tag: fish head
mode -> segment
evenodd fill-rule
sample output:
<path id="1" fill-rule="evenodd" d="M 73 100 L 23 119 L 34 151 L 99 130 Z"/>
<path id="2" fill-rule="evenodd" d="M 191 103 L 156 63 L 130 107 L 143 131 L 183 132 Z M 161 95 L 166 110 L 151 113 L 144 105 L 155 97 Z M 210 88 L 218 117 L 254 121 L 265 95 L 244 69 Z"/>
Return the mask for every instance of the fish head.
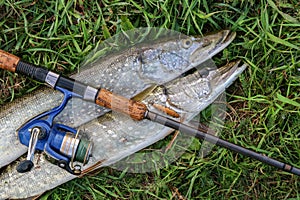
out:
<path id="1" fill-rule="evenodd" d="M 139 56 L 135 63 L 138 69 L 138 73 L 140 78 L 154 82 L 157 84 L 162 84 L 172 80 L 191 69 L 205 62 L 228 46 L 235 37 L 235 33 L 232 33 L 228 30 L 223 30 L 216 33 L 201 37 L 188 36 L 181 34 L 168 38 L 168 41 L 163 41 L 151 46 L 148 45 L 146 48 L 141 48 Z"/>
<path id="2" fill-rule="evenodd" d="M 214 99 L 222 93 L 224 92 L 227 87 L 229 87 L 246 68 L 248 64 L 241 64 L 240 60 L 238 60 L 229 63 L 219 68 L 207 68 L 199 70 L 200 75 L 205 78 L 210 85 L 210 92 L 206 95 L 205 99 L 209 99 L 210 100 Z"/>
<path id="3" fill-rule="evenodd" d="M 245 70 L 247 64 L 240 65 L 240 61 L 234 61 L 229 63 L 222 67 L 218 68 L 214 65 L 212 66 L 199 69 L 190 74 L 175 80 L 167 87 L 167 92 L 169 100 L 175 107 L 183 111 L 179 112 L 199 112 L 215 101 L 222 93 L 224 93 L 225 89 L 231 85 L 234 80 Z"/>

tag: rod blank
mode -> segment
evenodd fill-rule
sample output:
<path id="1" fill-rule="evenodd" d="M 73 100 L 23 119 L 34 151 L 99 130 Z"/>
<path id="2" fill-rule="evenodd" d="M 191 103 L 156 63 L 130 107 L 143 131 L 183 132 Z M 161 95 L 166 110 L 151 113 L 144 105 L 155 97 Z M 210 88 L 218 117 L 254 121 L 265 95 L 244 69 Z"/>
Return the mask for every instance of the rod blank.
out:
<path id="1" fill-rule="evenodd" d="M 207 133 L 201 132 L 201 131 L 187 125 L 174 120 L 155 113 L 149 111 L 147 114 L 146 118 L 150 120 L 161 124 L 174 129 L 179 130 L 188 135 L 195 137 L 199 139 L 204 140 L 222 147 L 226 148 L 235 152 L 252 158 L 262 162 L 263 163 L 273 166 L 277 168 L 291 173 L 300 176 L 300 169 L 295 167 L 279 161 L 258 153 L 248 149 L 229 142 L 225 140 L 219 138 L 213 135 Z"/>

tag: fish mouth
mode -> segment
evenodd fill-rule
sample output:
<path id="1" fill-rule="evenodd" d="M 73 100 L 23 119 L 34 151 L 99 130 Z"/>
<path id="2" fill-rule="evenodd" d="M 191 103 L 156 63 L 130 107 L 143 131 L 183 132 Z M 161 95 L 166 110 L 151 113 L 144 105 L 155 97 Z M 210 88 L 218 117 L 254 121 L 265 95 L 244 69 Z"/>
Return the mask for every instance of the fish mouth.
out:
<path id="1" fill-rule="evenodd" d="M 241 60 L 237 60 L 229 63 L 222 67 L 215 70 L 210 73 L 208 78 L 210 79 L 215 86 L 216 87 L 220 87 L 218 86 L 222 85 L 226 88 L 230 85 L 231 85 L 234 80 L 236 80 L 239 75 L 246 69 L 247 65 L 246 63 L 241 64 Z"/>
<path id="2" fill-rule="evenodd" d="M 199 47 L 194 50 L 191 54 L 190 59 L 195 65 L 197 65 L 201 63 L 201 61 L 208 59 L 206 58 L 211 58 L 224 49 L 233 41 L 236 36 L 236 33 L 229 30 L 222 30 L 215 33 L 211 34 L 205 36 L 200 38 L 201 37 L 194 39 L 199 43 Z"/>
<path id="3" fill-rule="evenodd" d="M 236 32 L 232 32 L 229 30 L 223 30 L 211 36 L 214 37 L 216 39 L 218 39 L 219 36 L 219 39 L 209 52 L 209 55 L 213 56 L 220 52 L 221 51 L 225 48 L 234 40 L 236 36 Z M 210 36 L 207 37 L 210 38 Z M 213 40 L 213 39 L 214 38 L 210 39 Z"/>

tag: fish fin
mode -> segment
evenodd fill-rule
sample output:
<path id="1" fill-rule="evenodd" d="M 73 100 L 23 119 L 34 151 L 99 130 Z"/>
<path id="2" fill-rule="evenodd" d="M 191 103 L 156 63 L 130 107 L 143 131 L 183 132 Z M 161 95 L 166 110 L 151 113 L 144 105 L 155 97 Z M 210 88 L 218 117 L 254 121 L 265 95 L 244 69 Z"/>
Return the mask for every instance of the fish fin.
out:
<path id="1" fill-rule="evenodd" d="M 142 92 L 133 97 L 132 100 L 138 101 L 142 101 L 144 99 L 156 89 L 157 85 L 154 85 L 150 86 L 150 87 L 146 89 Z"/>

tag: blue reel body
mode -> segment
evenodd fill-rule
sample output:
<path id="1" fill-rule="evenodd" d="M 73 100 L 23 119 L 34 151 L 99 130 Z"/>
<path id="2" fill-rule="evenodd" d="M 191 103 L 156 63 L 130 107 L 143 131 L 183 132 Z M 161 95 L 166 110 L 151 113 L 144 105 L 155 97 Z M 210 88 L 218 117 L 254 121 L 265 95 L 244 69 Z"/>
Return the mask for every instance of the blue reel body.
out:
<path id="1" fill-rule="evenodd" d="M 69 99 L 77 96 L 74 93 L 59 87 L 55 88 L 64 94 L 64 98 L 62 102 L 59 106 L 52 109 L 39 115 L 32 119 L 24 125 L 18 130 L 18 138 L 21 143 L 29 147 L 28 151 L 27 160 L 21 162 L 17 168 L 18 172 L 22 173 L 30 171 L 33 166 L 33 162 L 34 151 L 37 150 L 43 151 L 50 157 L 57 161 L 58 166 L 65 169 L 69 172 L 73 174 L 80 174 L 81 170 L 81 167 L 77 165 L 74 167 L 70 167 L 70 162 L 72 165 L 73 161 L 77 161 L 85 164 L 88 162 L 91 152 L 91 142 L 85 139 L 78 138 L 77 130 L 68 126 L 61 124 L 54 124 L 53 121 L 56 116 L 64 109 Z"/>

